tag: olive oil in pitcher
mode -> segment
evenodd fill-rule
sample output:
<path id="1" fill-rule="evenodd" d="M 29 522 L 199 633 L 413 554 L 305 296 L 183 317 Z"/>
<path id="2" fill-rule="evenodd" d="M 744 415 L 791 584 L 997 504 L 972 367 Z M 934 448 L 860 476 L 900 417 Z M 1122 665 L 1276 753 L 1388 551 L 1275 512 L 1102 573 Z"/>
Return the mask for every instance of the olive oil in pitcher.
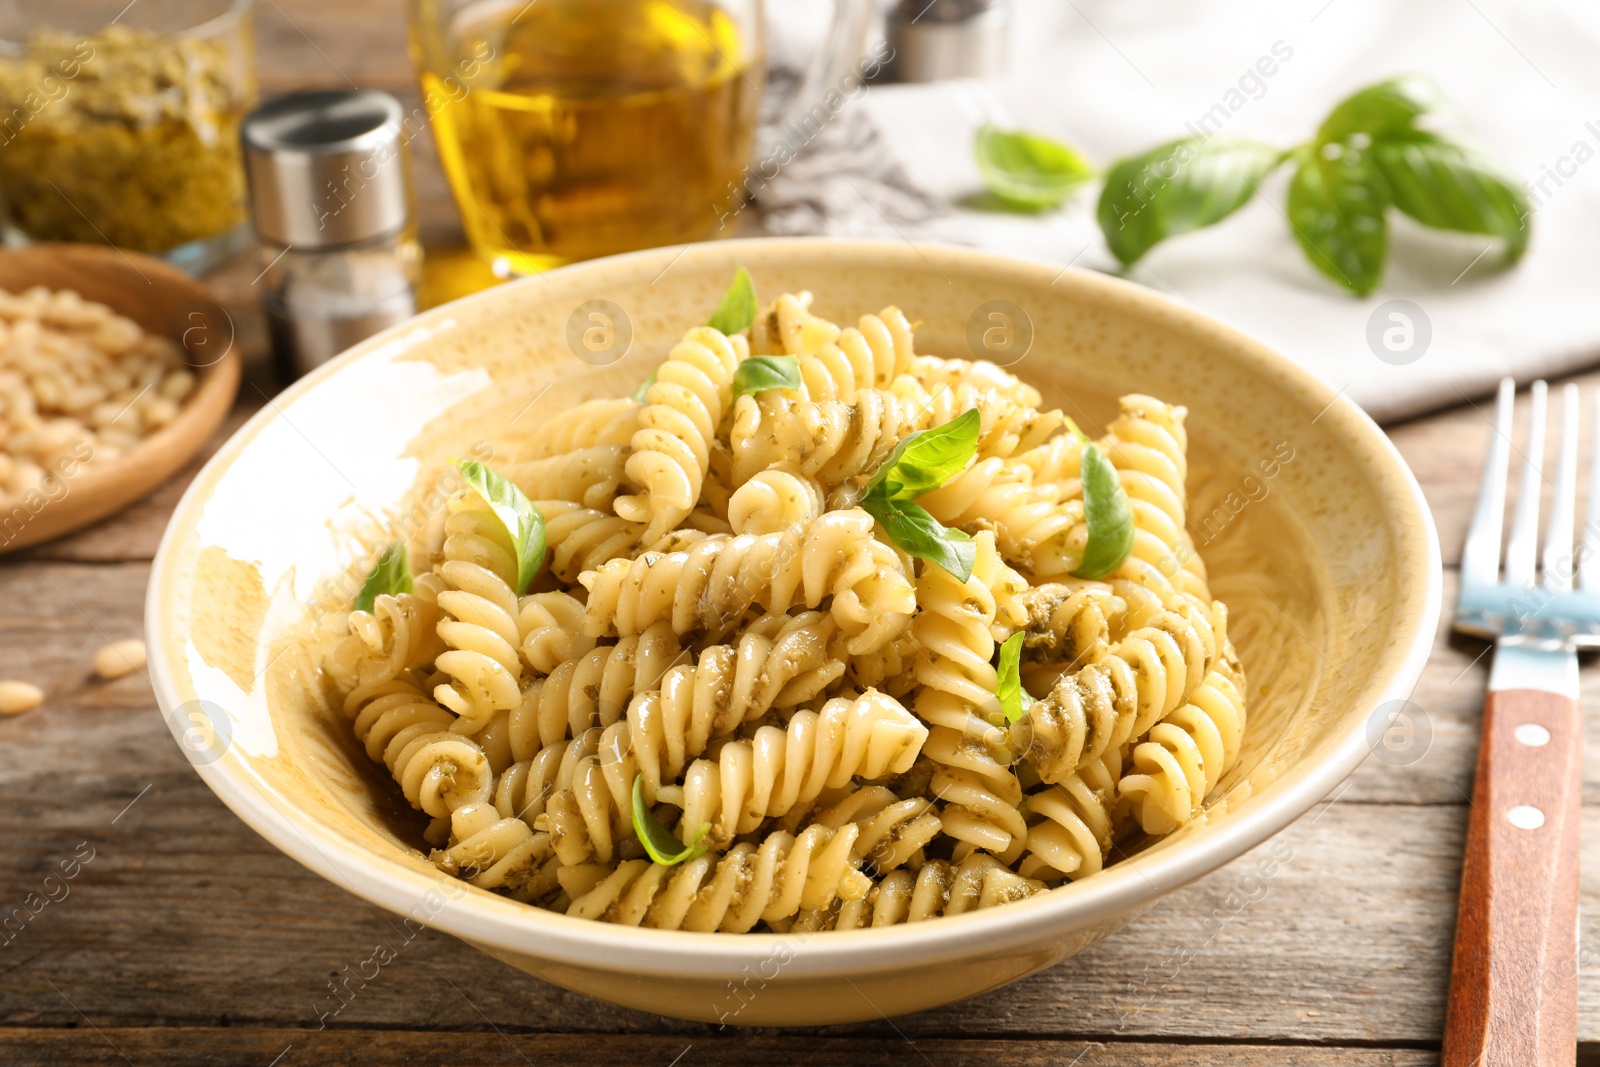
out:
<path id="1" fill-rule="evenodd" d="M 501 274 L 534 272 L 572 260 L 708 238 L 720 229 L 730 181 L 737 184 L 747 159 L 764 77 L 760 40 L 751 40 L 727 12 L 703 0 L 539 0 L 524 4 L 466 5 L 442 30 L 446 40 L 419 42 L 422 58 L 443 57 L 452 65 L 422 63 L 424 93 L 437 109 L 432 126 L 469 241 Z M 419 18 L 416 33 L 430 32 Z"/>

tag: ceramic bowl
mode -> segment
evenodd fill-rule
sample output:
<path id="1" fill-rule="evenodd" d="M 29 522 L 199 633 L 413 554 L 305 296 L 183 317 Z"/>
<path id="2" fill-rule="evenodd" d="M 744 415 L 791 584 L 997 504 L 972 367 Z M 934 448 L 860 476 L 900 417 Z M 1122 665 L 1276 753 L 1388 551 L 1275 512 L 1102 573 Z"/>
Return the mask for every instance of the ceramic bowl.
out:
<path id="1" fill-rule="evenodd" d="M 456 936 L 513 966 L 579 992 L 669 1016 L 757 1025 L 825 1024 L 923 1010 L 991 989 L 1053 964 L 1115 931 L 1166 894 L 1237 857 L 1304 814 L 1362 762 L 1388 720 L 1375 712 L 1409 694 L 1429 651 L 1440 605 L 1441 569 L 1434 526 L 1417 484 L 1386 437 L 1362 412 L 1291 362 L 1220 323 L 1148 290 L 1111 278 L 972 251 L 860 241 L 785 239 L 710 244 L 631 254 L 559 270 L 451 303 L 368 340 L 292 387 L 223 446 L 179 503 L 155 563 L 146 608 L 152 675 L 161 708 L 205 780 L 238 815 L 291 857 L 372 902 Z M 318 692 L 308 632 L 348 605 L 363 568 L 396 525 L 415 532 L 440 506 L 432 481 L 448 456 L 485 455 L 582 398 L 630 394 L 678 337 L 713 308 L 738 263 L 749 268 L 761 293 L 811 289 L 818 312 L 839 322 L 896 303 L 916 322 L 919 351 L 965 357 L 988 344 L 1093 434 L 1106 425 L 1120 393 L 1147 392 L 1189 407 L 1193 530 L 1249 676 L 1249 723 L 1240 758 L 1197 820 L 1090 878 L 1002 907 L 905 926 L 809 936 L 697 934 L 610 926 L 536 909 L 445 877 L 417 851 L 419 827 L 394 787 L 354 744 L 348 722 Z"/>

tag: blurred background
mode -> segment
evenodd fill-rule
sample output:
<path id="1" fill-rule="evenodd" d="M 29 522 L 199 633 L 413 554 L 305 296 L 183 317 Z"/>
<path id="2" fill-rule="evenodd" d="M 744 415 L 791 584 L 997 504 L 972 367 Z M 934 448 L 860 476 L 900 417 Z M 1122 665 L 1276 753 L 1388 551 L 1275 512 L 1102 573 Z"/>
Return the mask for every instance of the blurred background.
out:
<path id="1" fill-rule="evenodd" d="M 1400 417 L 1480 392 L 1502 373 L 1557 373 L 1600 354 L 1600 322 L 1574 296 L 1600 219 L 1600 79 L 1590 58 L 1600 40 L 1600 13 L 1582 5 L 1439 0 L 1403 5 L 1357 0 L 1190 5 L 1064 0 L 401 0 L 76 0 L 36 3 L 0 3 L 0 182 L 8 242 L 81 240 L 159 255 L 210 280 L 252 350 L 266 345 L 261 306 L 274 320 L 282 376 L 296 373 L 290 347 L 313 363 L 410 312 L 516 276 L 614 252 L 739 235 L 816 234 L 962 243 L 1131 277 L 1229 319 L 1306 364 L 1382 418 Z M 1421 127 L 1448 130 L 1509 191 L 1529 252 L 1512 267 L 1502 234 L 1455 200 L 1481 193 L 1456 181 L 1421 185 L 1422 210 L 1391 211 L 1368 290 L 1296 246 L 1306 232 L 1285 201 L 1296 157 L 1340 100 L 1393 78 L 1415 78 L 1434 95 Z M 1180 137 L 1210 147 L 1241 142 L 1282 149 L 1289 162 L 1246 178 L 1262 191 L 1222 224 L 1168 220 L 1169 240 L 1127 269 L 1109 247 L 1103 218 L 1112 167 Z M 264 101 L 284 106 L 261 121 L 254 163 L 238 150 L 247 113 Z M 350 148 L 351 115 L 330 119 L 328 108 L 361 109 L 384 145 Z M 983 129 L 1037 135 L 1038 144 L 982 149 Z M 1368 342 L 1398 324 L 1412 339 L 1405 351 Z M 387 197 L 411 206 L 360 220 L 368 204 Z M 307 237 L 296 241 L 284 211 L 307 214 Z M 395 246 L 363 259 L 349 250 L 374 241 Z M 280 97 L 315 90 L 349 94 L 351 99 Z M 393 97 L 393 109 L 358 98 L 362 91 Z M 353 319 L 312 329 L 291 319 Z"/>

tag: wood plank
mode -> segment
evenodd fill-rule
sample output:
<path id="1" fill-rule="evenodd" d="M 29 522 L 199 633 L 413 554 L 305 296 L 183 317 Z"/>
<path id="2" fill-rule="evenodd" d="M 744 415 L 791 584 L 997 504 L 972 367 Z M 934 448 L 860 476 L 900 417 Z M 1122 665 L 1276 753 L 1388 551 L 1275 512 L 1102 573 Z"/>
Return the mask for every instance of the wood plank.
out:
<path id="1" fill-rule="evenodd" d="M 353 1030 L 310 1031 L 284 1028 L 81 1028 L 75 1030 L 34 1028 L 0 1030 L 0 1053 L 15 1067 L 58 1064 L 69 1049 L 74 1061 L 86 1065 L 160 1062 L 171 1067 L 210 1064 L 220 1061 L 284 1064 L 419 1064 L 423 1065 L 560 1063 L 564 1065 L 608 1067 L 614 1063 L 699 1065 L 802 1062 L 817 1067 L 865 1067 L 923 1061 L 949 1067 L 1007 1064 L 1022 1067 L 1074 1064 L 1101 1067 L 1274 1067 L 1290 1061 L 1303 1067 L 1424 1067 L 1438 1063 L 1436 1053 L 1426 1051 L 1296 1046 L 1179 1044 L 1064 1040 L 1011 1041 L 942 1039 L 901 1040 L 730 1034 L 694 1038 L 636 1035 L 543 1034 Z"/>
<path id="2" fill-rule="evenodd" d="M 93 852 L 59 902 L 42 906 L 0 952 L 0 1025 L 70 1026 L 77 1017 L 63 993 L 99 1026 L 273 1023 L 313 1028 L 337 1002 L 327 984 L 386 945 L 397 958 L 338 1010 L 338 1025 L 461 1029 L 484 1025 L 549 1030 L 703 1033 L 707 1028 L 616 1008 L 565 992 L 489 961 L 460 942 L 429 932 L 410 939 L 382 911 L 357 900 L 269 848 L 212 797 L 167 742 L 158 748 L 141 742 L 160 725 L 153 713 L 107 710 L 40 714 L 27 726 L 62 743 L 95 734 L 124 756 L 60 768 L 48 779 L 10 769 L 0 781 L 0 833 L 11 859 L 0 879 L 0 912 L 22 905 L 55 867 L 87 845 Z M 1174 894 L 1138 922 L 1072 960 L 1005 990 L 899 1021 L 832 1028 L 829 1034 L 994 1036 L 1035 1034 L 1330 1042 L 1435 1041 L 1440 1034 L 1464 810 L 1458 807 L 1335 804 L 1239 861 Z M 1584 970 L 1586 1037 L 1600 1017 L 1600 966 Z M 34 804 L 40 795 L 72 797 L 71 804 Z M 1585 885 L 1590 913 L 1600 915 L 1594 885 Z M 35 752 L 43 737 L 22 739 Z"/>

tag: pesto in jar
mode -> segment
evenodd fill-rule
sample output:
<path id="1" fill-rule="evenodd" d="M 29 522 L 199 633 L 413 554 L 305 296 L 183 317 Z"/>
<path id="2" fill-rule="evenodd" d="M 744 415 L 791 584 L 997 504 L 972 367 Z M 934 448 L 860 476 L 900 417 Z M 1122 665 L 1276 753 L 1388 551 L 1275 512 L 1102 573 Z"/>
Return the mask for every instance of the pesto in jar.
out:
<path id="1" fill-rule="evenodd" d="M 217 40 L 177 39 L 148 31 L 112 25 L 87 38 L 47 29 L 31 38 L 21 57 L 0 57 L 0 193 L 7 221 L 30 239 L 103 243 L 154 254 L 231 230 L 245 219 L 245 190 L 238 135 L 238 125 L 254 89 L 234 67 L 226 45 Z"/>

